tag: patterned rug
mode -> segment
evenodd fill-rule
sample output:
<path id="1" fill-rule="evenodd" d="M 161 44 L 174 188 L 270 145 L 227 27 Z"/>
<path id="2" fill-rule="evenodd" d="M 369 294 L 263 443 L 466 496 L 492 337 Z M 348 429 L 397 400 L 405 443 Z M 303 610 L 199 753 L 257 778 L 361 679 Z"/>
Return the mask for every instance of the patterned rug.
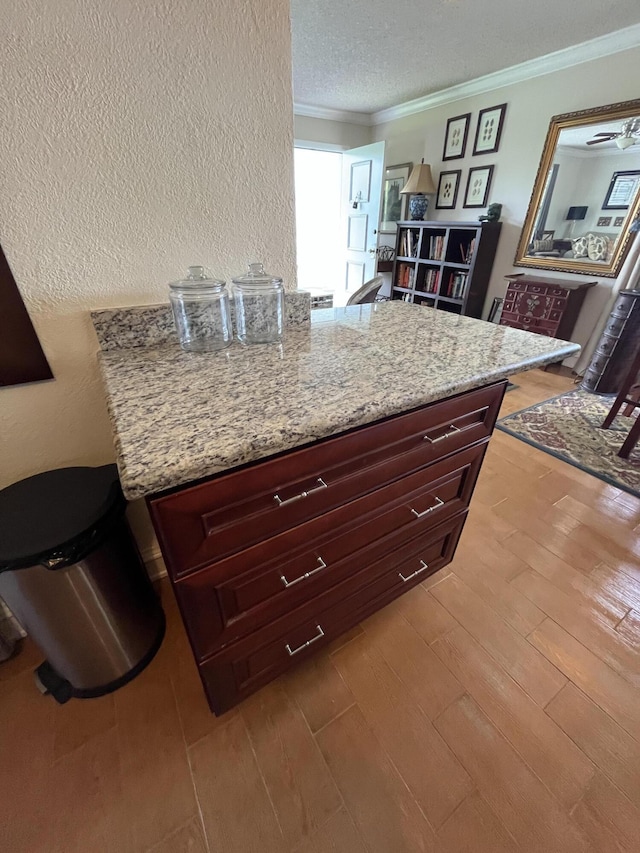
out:
<path id="1" fill-rule="evenodd" d="M 620 489 L 640 497 L 640 441 L 628 459 L 621 459 L 617 454 L 633 422 L 633 418 L 619 415 L 608 430 L 600 429 L 601 425 L 615 398 L 595 394 L 580 390 L 574 390 L 507 416 L 498 421 L 496 428 L 581 469 Z"/>

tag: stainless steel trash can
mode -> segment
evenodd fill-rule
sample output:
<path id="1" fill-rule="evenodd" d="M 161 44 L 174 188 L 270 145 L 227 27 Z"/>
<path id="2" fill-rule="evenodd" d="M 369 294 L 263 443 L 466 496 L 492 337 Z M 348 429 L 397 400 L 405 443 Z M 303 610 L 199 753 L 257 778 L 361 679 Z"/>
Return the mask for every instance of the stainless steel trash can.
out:
<path id="1" fill-rule="evenodd" d="M 162 643 L 165 626 L 164 613 L 145 570 L 125 518 L 126 502 L 122 494 L 115 464 L 94 468 L 63 468 L 37 475 L 0 491 L 0 595 L 47 658 L 35 672 L 41 688 L 62 703 L 71 697 L 90 698 L 109 693 L 134 678 L 152 659 Z"/>

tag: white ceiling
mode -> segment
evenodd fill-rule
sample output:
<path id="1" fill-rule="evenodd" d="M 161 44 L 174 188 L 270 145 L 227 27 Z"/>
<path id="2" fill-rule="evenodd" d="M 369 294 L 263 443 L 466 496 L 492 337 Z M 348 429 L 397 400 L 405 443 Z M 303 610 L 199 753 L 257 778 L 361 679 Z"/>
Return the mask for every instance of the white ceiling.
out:
<path id="1" fill-rule="evenodd" d="M 640 22 L 640 0 L 558 0 L 386 0 L 291 0 L 294 99 L 297 104 L 367 113 L 373 113 L 601 36 Z"/>

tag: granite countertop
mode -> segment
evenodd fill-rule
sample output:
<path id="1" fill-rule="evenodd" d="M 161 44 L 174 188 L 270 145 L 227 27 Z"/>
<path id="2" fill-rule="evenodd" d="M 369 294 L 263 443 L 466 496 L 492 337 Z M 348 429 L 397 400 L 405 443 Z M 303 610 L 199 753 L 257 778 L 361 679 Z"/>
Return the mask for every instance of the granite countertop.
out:
<path id="1" fill-rule="evenodd" d="M 288 327 L 283 344 L 243 347 L 236 343 L 225 351 L 209 354 L 188 354 L 171 341 L 155 345 L 103 350 L 99 356 L 113 432 L 121 481 L 127 499 L 135 499 L 363 425 L 505 377 L 517 372 L 558 361 L 580 350 L 578 345 L 441 311 L 395 302 L 313 311 L 310 323 Z"/>

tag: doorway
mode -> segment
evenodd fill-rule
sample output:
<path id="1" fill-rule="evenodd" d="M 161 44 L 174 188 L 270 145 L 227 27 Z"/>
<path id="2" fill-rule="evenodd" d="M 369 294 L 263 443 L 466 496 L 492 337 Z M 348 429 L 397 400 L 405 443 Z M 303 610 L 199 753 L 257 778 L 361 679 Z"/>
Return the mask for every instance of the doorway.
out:
<path id="1" fill-rule="evenodd" d="M 326 294 L 333 294 L 340 279 L 344 255 L 341 239 L 341 216 L 342 152 L 296 147 L 294 152 L 296 225 L 297 273 L 298 289 L 308 290 L 319 299 Z"/>
<path id="2" fill-rule="evenodd" d="M 377 256 L 377 232 L 380 212 L 384 143 L 380 142 L 348 150 L 330 150 L 301 143 L 294 146 L 297 264 L 298 288 L 311 291 L 313 304 L 330 297 L 334 306 L 345 305 L 350 295 L 376 274 Z"/>

